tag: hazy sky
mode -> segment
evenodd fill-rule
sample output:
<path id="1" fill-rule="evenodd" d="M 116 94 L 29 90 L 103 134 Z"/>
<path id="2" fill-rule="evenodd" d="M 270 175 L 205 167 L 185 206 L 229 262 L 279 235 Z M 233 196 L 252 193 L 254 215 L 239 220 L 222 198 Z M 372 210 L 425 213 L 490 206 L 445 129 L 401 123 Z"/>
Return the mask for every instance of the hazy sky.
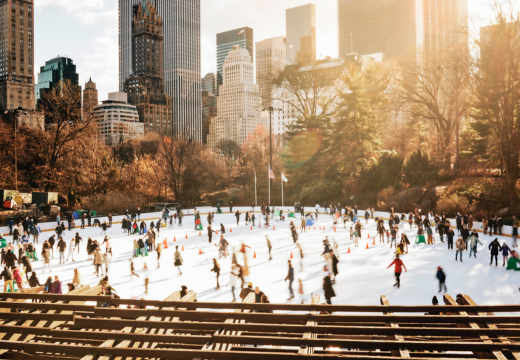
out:
<path id="1" fill-rule="evenodd" d="M 71 57 L 76 65 L 82 87 L 91 75 L 92 80 L 97 83 L 100 101 L 106 99 L 109 92 L 118 91 L 118 0 L 35 0 L 35 72 L 39 73 L 39 68 L 48 60 L 58 55 Z M 201 0 L 201 19 L 202 37 L 201 41 L 202 59 L 202 76 L 211 71 L 215 71 L 216 63 L 216 33 L 246 26 L 254 29 L 254 42 L 277 36 L 285 35 L 285 9 L 309 3 L 309 0 Z M 317 34 L 317 55 L 336 57 L 338 52 L 337 39 L 337 0 L 312 0 L 316 6 Z M 490 14 L 489 3 L 493 0 L 468 0 L 471 19 L 475 13 Z"/>

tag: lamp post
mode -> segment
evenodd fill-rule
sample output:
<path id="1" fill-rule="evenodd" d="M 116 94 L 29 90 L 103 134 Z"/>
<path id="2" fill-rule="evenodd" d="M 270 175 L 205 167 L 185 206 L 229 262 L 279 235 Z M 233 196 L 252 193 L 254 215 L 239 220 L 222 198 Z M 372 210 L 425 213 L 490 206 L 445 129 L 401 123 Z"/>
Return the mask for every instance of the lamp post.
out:
<path id="1" fill-rule="evenodd" d="M 23 112 L 23 108 L 19 107 L 18 109 L 14 110 L 7 110 L 3 113 L 6 114 L 13 114 L 14 116 L 14 143 L 15 163 L 15 190 L 19 190 L 17 188 L 17 126 L 18 118 Z M 28 115 L 27 111 L 23 114 Z"/>

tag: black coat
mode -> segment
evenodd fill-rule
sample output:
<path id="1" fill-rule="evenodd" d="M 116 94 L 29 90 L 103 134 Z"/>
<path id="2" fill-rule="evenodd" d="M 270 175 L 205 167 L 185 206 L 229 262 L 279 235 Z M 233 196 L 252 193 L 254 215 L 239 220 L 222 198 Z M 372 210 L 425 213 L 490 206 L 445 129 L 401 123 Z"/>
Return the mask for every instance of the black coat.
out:
<path id="1" fill-rule="evenodd" d="M 323 289 L 324 291 L 324 295 L 326 299 L 331 299 L 331 298 L 336 296 L 336 295 L 333 288 L 332 287 L 331 280 L 329 276 L 326 276 L 324 279 Z"/>
<path id="2" fill-rule="evenodd" d="M 15 266 L 15 261 L 17 261 L 18 260 L 15 254 L 10 251 L 8 251 L 5 256 L 4 259 L 6 266 L 11 267 Z"/>
<path id="3" fill-rule="evenodd" d="M 491 250 L 491 255 L 498 255 L 500 250 L 502 250 L 502 248 L 499 243 L 499 242 L 495 240 L 487 248 Z M 6 262 L 7 264 L 7 261 Z"/>

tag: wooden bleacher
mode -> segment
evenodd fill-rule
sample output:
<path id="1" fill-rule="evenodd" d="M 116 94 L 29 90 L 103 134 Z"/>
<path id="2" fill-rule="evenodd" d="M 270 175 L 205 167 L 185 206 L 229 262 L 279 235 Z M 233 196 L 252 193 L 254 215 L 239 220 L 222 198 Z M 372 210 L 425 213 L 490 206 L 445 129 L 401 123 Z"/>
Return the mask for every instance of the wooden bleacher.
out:
<path id="1" fill-rule="evenodd" d="M 520 305 L 478 306 L 467 294 L 463 298 L 464 306 L 459 305 L 448 295 L 444 295 L 445 306 L 392 306 L 384 295 L 380 298 L 381 305 L 320 305 L 318 296 L 313 296 L 312 304 L 255 304 L 253 293 L 240 303 L 217 303 L 197 302 L 195 291 L 181 298 L 178 290 L 162 301 L 150 300 L 116 299 L 110 296 L 98 296 L 99 288 L 83 287 L 65 295 L 22 293 L 0 294 L 0 347 L 0 359 L 34 360 L 43 359 L 89 360 L 156 359 L 286 360 L 297 359 L 377 359 L 386 360 L 402 358 L 427 359 L 520 359 Z M 110 304 L 110 307 L 96 307 L 100 303 Z"/>

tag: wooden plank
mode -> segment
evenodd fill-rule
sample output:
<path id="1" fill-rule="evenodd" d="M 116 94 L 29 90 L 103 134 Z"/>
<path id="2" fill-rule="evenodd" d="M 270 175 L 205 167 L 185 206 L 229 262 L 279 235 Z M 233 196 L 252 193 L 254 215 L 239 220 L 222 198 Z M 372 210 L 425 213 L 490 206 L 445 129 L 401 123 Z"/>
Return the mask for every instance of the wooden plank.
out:
<path id="1" fill-rule="evenodd" d="M 499 350 L 495 349 L 490 351 L 496 359 L 501 360 L 507 360 L 507 357 Z M 459 306 L 455 300 L 449 295 L 445 294 L 444 297 L 444 302 L 448 305 Z M 479 335 L 480 339 L 482 339 L 485 344 L 493 344 L 493 341 L 486 335 Z M 469 327 L 476 329 L 480 329 L 479 325 L 474 322 L 468 322 Z M 485 352 L 476 353 L 474 354 L 480 358 L 486 358 Z M 468 316 L 468 313 L 465 311 L 458 311 L 459 315 Z"/>
<path id="2" fill-rule="evenodd" d="M 471 297 L 467 295 L 463 295 L 463 303 L 472 306 L 476 306 L 477 304 L 473 301 Z M 510 344 L 512 342 L 506 337 L 502 335 L 504 335 L 503 333 L 497 336 L 502 342 L 506 344 Z M 498 330 L 498 328 L 495 324 L 491 323 L 486 323 L 489 329 Z M 520 360 L 520 352 L 512 352 L 513 357 L 517 360 Z M 480 312 L 479 312 L 476 314 L 482 316 L 487 314 Z"/>
<path id="3" fill-rule="evenodd" d="M 299 353 L 300 354 L 313 354 L 314 352 L 314 348 L 305 345 L 300 348 Z M 313 333 L 312 331 L 308 331 L 303 334 L 303 339 L 313 338 L 317 338 L 317 333 Z M 315 305 L 319 304 L 319 295 L 313 296 L 315 295 L 311 294 L 311 305 Z M 313 320 L 309 320 L 306 324 L 307 329 L 308 328 L 317 325 L 317 323 Z M 313 314 L 317 314 L 316 310 L 309 313 Z"/>
<path id="4" fill-rule="evenodd" d="M 110 302 L 113 298 L 112 296 L 104 295 L 99 295 L 95 296 L 91 295 L 81 295 L 86 291 L 91 289 L 90 285 L 85 285 L 74 290 L 66 294 L 50 294 L 28 293 L 24 292 L 20 293 L 1 293 L 0 298 L 13 299 L 33 300 L 54 301 L 81 301 L 85 302 L 90 301 L 97 301 Z M 41 287 L 31 288 L 37 290 L 40 288 L 43 292 L 43 286 Z M 100 290 L 102 287 L 98 285 Z"/>
<path id="5" fill-rule="evenodd" d="M 397 351 L 395 349 L 392 353 L 393 356 L 399 356 L 403 358 L 410 358 L 410 355 L 408 350 L 399 348 Z M 384 295 L 381 295 L 380 298 L 381 305 L 386 306 L 390 306 L 388 298 Z M 396 332 L 394 335 L 395 340 L 399 342 L 404 342 L 404 338 L 401 333 Z M 388 327 L 395 328 L 399 328 L 398 324 L 394 322 L 389 322 L 391 323 L 386 323 Z M 384 314 L 392 318 L 393 314 L 394 313 L 390 312 L 385 312 Z"/>

